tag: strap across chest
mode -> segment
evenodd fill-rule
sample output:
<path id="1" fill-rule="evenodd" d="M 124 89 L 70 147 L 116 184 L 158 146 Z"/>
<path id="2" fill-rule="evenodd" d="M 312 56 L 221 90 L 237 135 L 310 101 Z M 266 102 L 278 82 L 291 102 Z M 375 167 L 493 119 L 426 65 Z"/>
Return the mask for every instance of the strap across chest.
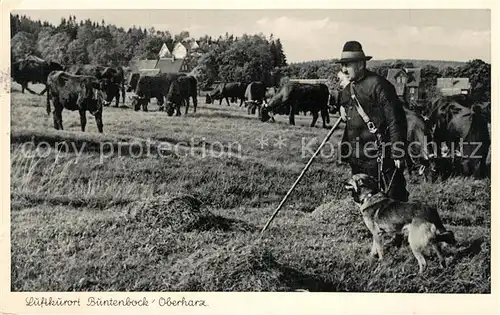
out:
<path id="1" fill-rule="evenodd" d="M 351 98 L 356 101 L 355 102 L 355 106 L 358 113 L 360 115 L 367 126 L 368 130 L 373 134 L 377 134 L 378 130 L 374 123 L 372 122 L 366 113 L 363 109 L 357 98 L 355 94 L 354 88 L 354 84 L 352 81 L 350 84 L 350 90 Z"/>

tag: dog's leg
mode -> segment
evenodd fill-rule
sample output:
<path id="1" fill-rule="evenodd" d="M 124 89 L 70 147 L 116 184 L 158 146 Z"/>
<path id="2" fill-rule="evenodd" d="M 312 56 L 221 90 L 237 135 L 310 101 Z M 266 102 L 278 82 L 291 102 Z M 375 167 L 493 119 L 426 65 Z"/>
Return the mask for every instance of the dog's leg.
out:
<path id="1" fill-rule="evenodd" d="M 418 224 L 414 219 L 412 223 L 408 228 L 409 230 L 408 239 L 410 247 L 414 255 L 418 262 L 419 266 L 419 274 L 421 274 L 426 270 L 427 264 L 424 256 L 422 252 L 427 246 L 429 243 L 429 238 L 430 234 L 425 235 L 427 225 L 423 224 Z"/>
<path id="2" fill-rule="evenodd" d="M 373 235 L 374 241 L 374 247 L 375 247 L 379 257 L 378 258 L 378 259 L 380 262 L 383 258 L 383 250 L 382 239 L 381 235 L 383 234 L 378 231 Z"/>
<path id="3" fill-rule="evenodd" d="M 419 274 L 421 274 L 426 270 L 427 266 L 427 264 L 425 258 L 422 253 L 417 248 L 411 247 L 413 253 L 418 262 L 419 266 Z"/>
<path id="4" fill-rule="evenodd" d="M 378 255 L 377 246 L 376 240 L 374 236 L 373 238 L 373 242 L 372 247 L 370 252 L 370 256 L 374 258 Z"/>
<path id="5" fill-rule="evenodd" d="M 444 256 L 441 250 L 440 244 L 433 241 L 432 246 L 437 255 L 439 259 L 440 265 L 442 268 L 446 268 L 446 261 Z"/>
<path id="6" fill-rule="evenodd" d="M 378 255 L 378 259 L 382 261 L 383 255 L 383 251 L 380 234 L 383 233 L 375 224 L 369 217 L 363 217 L 365 224 L 372 234 L 373 238 L 373 242 L 371 251 L 370 252 L 370 257 L 375 257 L 377 253 Z"/>

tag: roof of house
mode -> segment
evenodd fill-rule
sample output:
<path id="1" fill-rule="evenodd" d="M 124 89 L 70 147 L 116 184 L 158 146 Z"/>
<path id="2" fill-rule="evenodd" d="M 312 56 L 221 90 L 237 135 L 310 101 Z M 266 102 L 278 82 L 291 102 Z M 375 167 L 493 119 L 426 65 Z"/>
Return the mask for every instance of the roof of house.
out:
<path id="1" fill-rule="evenodd" d="M 168 48 L 166 44 L 167 43 L 164 43 L 161 48 L 158 54 L 159 58 L 165 58 L 172 57 L 172 53 Z"/>
<path id="2" fill-rule="evenodd" d="M 190 49 L 194 49 L 192 50 L 196 49 L 200 48 L 200 47 L 197 42 L 196 40 L 192 39 L 190 43 Z"/>
<path id="3" fill-rule="evenodd" d="M 388 69 L 387 80 L 391 82 L 394 86 L 396 83 L 396 78 L 397 74 L 401 73 L 403 71 L 400 69 Z"/>
<path id="4" fill-rule="evenodd" d="M 138 60 L 130 60 L 129 64 L 129 68 L 130 72 L 134 73 L 138 71 Z"/>
<path id="5" fill-rule="evenodd" d="M 419 87 L 421 79 L 421 69 L 419 68 L 407 68 L 405 69 L 388 69 L 387 80 L 391 82 L 394 86 L 396 83 L 396 78 L 399 74 L 403 74 L 408 78 L 407 81 L 406 85 L 409 87 Z"/>
<path id="6" fill-rule="evenodd" d="M 397 83 L 395 84 L 394 84 L 396 91 L 397 95 L 400 96 L 404 96 L 405 92 L 405 84 L 403 83 Z"/>
<path id="7" fill-rule="evenodd" d="M 141 76 L 154 76 L 161 72 L 160 71 L 159 69 L 141 69 L 137 72 L 139 72 Z"/>
<path id="8" fill-rule="evenodd" d="M 437 81 L 437 89 L 470 89 L 470 85 L 469 80 L 468 78 L 438 78 Z"/>
<path id="9" fill-rule="evenodd" d="M 439 90 L 442 95 L 449 95 L 447 96 L 462 94 L 468 94 L 468 90 L 467 89 L 457 88 L 442 88 Z"/>
<path id="10" fill-rule="evenodd" d="M 409 77 L 408 81 L 407 82 L 407 86 L 412 87 L 419 87 L 421 80 L 421 68 L 407 68 L 406 70 Z"/>
<path id="11" fill-rule="evenodd" d="M 156 59 L 152 59 L 150 60 L 131 60 L 129 63 L 129 65 L 131 72 L 135 73 L 142 69 L 154 69 L 156 65 L 157 61 Z"/>
<path id="12" fill-rule="evenodd" d="M 180 72 L 180 70 L 182 66 L 184 59 L 179 59 L 165 58 L 159 60 L 156 66 L 156 69 L 158 69 L 163 73 L 175 73 Z"/>
<path id="13" fill-rule="evenodd" d="M 184 58 L 187 56 L 188 52 L 187 44 L 180 42 L 178 42 L 174 47 L 172 51 L 172 55 L 173 55 L 177 58 Z"/>
<path id="14" fill-rule="evenodd" d="M 312 84 L 321 83 L 326 83 L 330 80 L 326 79 L 289 79 L 289 82 L 304 83 Z"/>

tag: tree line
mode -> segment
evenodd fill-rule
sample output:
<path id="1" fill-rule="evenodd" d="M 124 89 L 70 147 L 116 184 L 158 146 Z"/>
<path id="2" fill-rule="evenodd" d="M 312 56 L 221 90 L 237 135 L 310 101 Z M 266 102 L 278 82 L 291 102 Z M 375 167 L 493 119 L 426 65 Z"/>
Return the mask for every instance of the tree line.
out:
<path id="1" fill-rule="evenodd" d="M 132 59 L 156 59 L 164 42 L 171 51 L 175 44 L 189 38 L 190 34 L 186 31 L 174 34 L 164 30 L 148 29 L 134 26 L 127 29 L 108 24 L 103 20 L 99 22 L 88 20 L 77 21 L 75 16 L 64 17 L 57 26 L 44 21 L 33 21 L 27 16 L 11 15 L 11 54 L 13 61 L 30 54 L 65 65 L 82 64 L 96 64 L 108 66 L 127 66 Z M 242 82 L 261 81 L 270 86 L 280 86 L 291 78 L 310 79 L 327 79 L 329 89 L 338 89 L 337 73 L 341 67 L 334 60 L 320 60 L 288 64 L 284 49 L 279 38 L 274 38 L 272 33 L 267 39 L 263 33 L 251 35 L 243 34 L 240 38 L 227 33 L 216 38 L 206 35 L 197 39 L 196 57 L 187 59 L 201 86 L 207 86 L 219 81 L 238 81 Z M 436 83 L 438 77 L 468 77 L 471 84 L 472 97 L 479 102 L 491 102 L 491 65 L 479 59 L 474 59 L 465 63 L 413 61 L 396 60 L 384 62 L 372 60 L 368 62 L 368 68 L 386 77 L 389 68 L 421 67 L 422 83 L 427 97 L 437 96 Z"/>
<path id="2" fill-rule="evenodd" d="M 164 42 L 171 52 L 176 44 L 190 38 L 190 34 L 186 30 L 174 35 L 168 31 L 151 28 L 132 27 L 128 29 L 108 24 L 103 20 L 99 23 L 89 19 L 77 22 L 75 15 L 62 19 L 58 26 L 45 22 L 32 20 L 27 16 L 11 15 L 11 54 L 13 62 L 28 55 L 34 55 L 47 60 L 59 62 L 63 65 L 84 64 L 97 64 L 107 66 L 127 66 L 132 59 L 157 59 L 159 52 Z M 239 38 L 227 33 L 216 38 L 206 35 L 197 39 L 198 48 L 194 49 L 195 55 L 187 60 L 204 85 L 217 81 L 248 81 L 260 80 L 272 85 L 272 70 L 287 65 L 286 56 L 279 38 L 274 39 L 272 33 L 268 39 L 263 34 L 251 35 L 245 34 Z"/>

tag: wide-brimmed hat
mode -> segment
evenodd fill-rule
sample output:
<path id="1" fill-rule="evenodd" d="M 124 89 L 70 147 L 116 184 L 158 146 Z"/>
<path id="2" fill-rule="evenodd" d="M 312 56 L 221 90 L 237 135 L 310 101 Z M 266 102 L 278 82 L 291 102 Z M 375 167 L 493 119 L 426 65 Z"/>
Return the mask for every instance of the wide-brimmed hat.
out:
<path id="1" fill-rule="evenodd" d="M 349 41 L 345 43 L 345 44 L 342 51 L 340 60 L 336 61 L 336 63 L 344 63 L 348 62 L 365 60 L 369 60 L 373 57 L 371 56 L 365 56 L 362 46 L 359 42 L 355 41 Z"/>

